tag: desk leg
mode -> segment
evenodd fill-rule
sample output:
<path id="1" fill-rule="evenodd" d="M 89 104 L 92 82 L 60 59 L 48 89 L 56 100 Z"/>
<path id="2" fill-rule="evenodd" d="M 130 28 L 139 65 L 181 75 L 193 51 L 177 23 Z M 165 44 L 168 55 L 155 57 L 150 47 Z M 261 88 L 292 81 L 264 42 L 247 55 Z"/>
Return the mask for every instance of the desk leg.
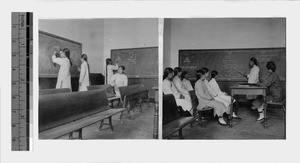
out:
<path id="1" fill-rule="evenodd" d="M 266 105 L 267 107 L 266 102 L 266 100 L 265 95 L 263 101 L 264 101 L 263 106 L 264 120 L 264 128 L 267 128 L 267 110 Z"/>
<path id="2" fill-rule="evenodd" d="M 154 129 L 152 130 L 154 130 L 153 134 L 153 138 L 156 139 L 158 139 L 158 124 L 159 116 L 158 109 L 159 111 L 158 107 L 159 109 L 159 103 L 157 102 L 156 101 L 155 106 L 154 110 L 155 108 L 154 119 Z"/>
<path id="3" fill-rule="evenodd" d="M 230 108 L 229 121 L 229 126 L 231 129 L 232 126 L 233 121 L 232 123 L 233 120 L 233 104 L 230 104 Z"/>

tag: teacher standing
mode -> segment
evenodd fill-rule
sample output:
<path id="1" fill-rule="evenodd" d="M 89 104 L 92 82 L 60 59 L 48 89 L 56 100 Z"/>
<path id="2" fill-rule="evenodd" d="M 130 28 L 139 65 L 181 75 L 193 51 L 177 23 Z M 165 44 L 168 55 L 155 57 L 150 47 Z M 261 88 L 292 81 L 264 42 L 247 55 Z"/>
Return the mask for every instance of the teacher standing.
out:
<path id="1" fill-rule="evenodd" d="M 58 74 L 57 80 L 56 89 L 61 88 L 68 88 L 72 90 L 71 87 L 71 81 L 70 68 L 72 64 L 71 60 L 70 59 L 70 51 L 68 48 L 64 48 L 63 50 L 59 52 L 60 56 L 60 57 L 55 56 L 56 52 L 55 50 L 52 56 L 52 62 L 56 63 L 56 64 L 60 65 L 60 68 Z"/>

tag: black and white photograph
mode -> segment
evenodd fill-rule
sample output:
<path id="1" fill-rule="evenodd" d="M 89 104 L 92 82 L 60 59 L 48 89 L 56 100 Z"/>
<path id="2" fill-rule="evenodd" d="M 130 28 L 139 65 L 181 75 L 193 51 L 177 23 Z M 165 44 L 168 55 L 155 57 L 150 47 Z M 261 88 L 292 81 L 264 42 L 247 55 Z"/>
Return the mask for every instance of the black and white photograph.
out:
<path id="1" fill-rule="evenodd" d="M 269 18 L 173 18 L 164 20 L 164 38 L 163 43 L 164 47 L 163 62 L 163 139 L 286 139 L 286 107 L 285 103 L 286 77 L 286 19 L 282 17 Z"/>
<path id="2" fill-rule="evenodd" d="M 146 18 L 134 18 L 122 19 L 116 18 L 114 19 L 39 19 L 39 40 L 38 44 L 39 48 L 38 58 L 39 64 L 39 118 L 39 139 L 158 139 L 158 101 L 155 97 L 158 91 L 158 19 Z"/>

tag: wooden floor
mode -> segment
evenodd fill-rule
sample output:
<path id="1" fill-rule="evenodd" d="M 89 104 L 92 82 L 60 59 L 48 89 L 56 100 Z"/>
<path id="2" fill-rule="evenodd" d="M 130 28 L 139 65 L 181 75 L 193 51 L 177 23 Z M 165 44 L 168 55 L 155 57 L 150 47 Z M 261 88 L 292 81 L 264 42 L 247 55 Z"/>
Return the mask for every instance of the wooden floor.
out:
<path id="1" fill-rule="evenodd" d="M 249 105 L 245 105 L 240 107 L 238 111 L 238 115 L 243 119 L 239 120 L 234 120 L 232 129 L 227 126 L 222 126 L 218 124 L 217 119 L 213 119 L 207 122 L 205 128 L 200 128 L 202 127 L 196 125 L 191 128 L 188 126 L 184 128 L 183 133 L 184 139 L 286 139 L 285 128 L 285 120 L 282 118 L 285 116 L 281 109 L 273 110 L 269 110 L 269 114 L 280 117 L 278 118 L 269 117 L 269 126 L 266 130 L 263 126 L 263 123 L 256 121 L 258 117 L 257 111 L 249 108 Z"/>
<path id="2" fill-rule="evenodd" d="M 127 118 L 120 120 L 119 118 L 119 114 L 115 116 L 113 116 L 112 123 L 113 123 L 114 131 L 111 131 L 108 126 L 103 126 L 102 132 L 101 130 L 100 132 L 98 128 L 100 123 L 97 123 L 93 125 L 87 127 L 83 129 L 83 139 L 152 139 L 153 137 L 154 109 L 154 104 L 153 102 L 149 108 L 147 104 L 142 104 L 143 110 L 143 112 L 141 112 L 137 109 L 133 112 L 131 112 L 132 119 L 127 119 Z M 68 139 L 68 136 L 64 136 L 59 139 Z M 74 133 L 74 136 L 77 136 L 77 133 Z"/>

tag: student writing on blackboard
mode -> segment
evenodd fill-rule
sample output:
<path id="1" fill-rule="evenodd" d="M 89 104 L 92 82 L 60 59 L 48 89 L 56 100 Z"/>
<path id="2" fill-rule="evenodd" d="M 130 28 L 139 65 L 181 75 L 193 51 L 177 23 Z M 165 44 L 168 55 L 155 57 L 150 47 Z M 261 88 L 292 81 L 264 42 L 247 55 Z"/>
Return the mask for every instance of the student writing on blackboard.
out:
<path id="1" fill-rule="evenodd" d="M 55 50 L 52 56 L 52 62 L 56 63 L 56 64 L 60 65 L 60 69 L 59 69 L 57 81 L 56 88 L 70 88 L 71 90 L 71 79 L 70 68 L 72 65 L 72 63 L 70 59 L 70 51 L 68 48 L 64 48 L 63 50 L 59 52 L 60 57 L 56 57 L 57 51 Z"/>
<path id="2" fill-rule="evenodd" d="M 89 75 L 89 65 L 87 61 L 87 56 L 86 54 L 82 54 L 81 57 L 81 63 L 82 61 L 80 68 L 78 68 L 78 71 L 80 71 L 79 86 L 79 91 L 85 91 L 87 90 L 87 86 L 91 85 L 90 84 Z"/>
<path id="3" fill-rule="evenodd" d="M 117 62 L 115 66 L 114 64 L 113 66 L 112 61 L 110 58 L 107 58 L 106 61 L 106 68 L 107 80 L 107 84 L 111 84 L 111 77 L 113 76 L 114 72 L 114 70 L 118 70 L 119 68 L 118 64 Z"/>
<path id="4" fill-rule="evenodd" d="M 219 73 L 215 70 L 214 69 L 211 73 L 211 80 L 209 82 L 210 85 L 212 90 L 217 96 L 213 98 L 216 100 L 223 103 L 227 108 L 228 110 L 230 109 L 230 105 L 236 101 L 234 100 L 233 100 L 231 96 L 229 96 L 226 92 L 222 92 L 217 82 L 216 81 L 218 74 Z M 233 112 L 233 118 L 237 118 L 240 119 L 237 115 Z"/>
<path id="5" fill-rule="evenodd" d="M 219 124 L 224 125 L 226 125 L 227 124 L 223 117 L 224 112 L 225 113 L 229 114 L 229 111 L 224 104 L 218 101 L 214 100 L 214 99 L 209 92 L 207 85 L 205 82 L 206 78 L 206 73 L 202 68 L 201 70 L 197 70 L 196 73 L 197 82 L 195 84 L 195 92 L 199 102 L 199 104 L 197 107 L 198 110 L 201 110 L 205 108 L 206 107 L 210 107 L 214 108 L 214 116 L 218 116 L 219 117 L 218 120 Z"/>
<path id="6" fill-rule="evenodd" d="M 261 82 L 257 83 L 260 86 L 267 87 L 268 89 L 267 94 L 265 98 L 266 102 L 271 102 L 269 101 L 276 102 L 280 102 L 282 101 L 284 97 L 283 98 L 282 88 L 278 74 L 274 71 L 276 71 L 276 65 L 273 61 L 269 61 L 266 65 L 267 71 L 269 74 L 269 75 L 266 79 Z M 259 114 L 257 121 L 263 120 L 264 119 L 263 108 L 263 99 L 260 98 L 253 101 L 252 106 L 253 104 L 254 108 L 258 110 Z"/>
<path id="7" fill-rule="evenodd" d="M 181 108 L 185 111 L 190 111 L 192 107 L 190 100 L 186 99 L 184 95 L 178 92 L 178 91 L 174 85 L 172 81 L 174 76 L 174 70 L 172 68 L 168 67 L 166 68 L 165 68 L 163 76 L 163 93 L 166 94 L 173 94 L 175 98 L 176 102 L 177 105 L 183 107 Z"/>
<path id="8" fill-rule="evenodd" d="M 115 91 L 116 95 L 116 96 L 120 97 L 121 96 L 118 87 L 125 86 L 129 85 L 128 84 L 128 80 L 127 76 L 123 73 L 125 69 L 125 67 L 123 66 L 119 66 L 118 71 L 118 73 L 114 74 L 111 78 L 111 86 L 114 86 Z"/>
<path id="9" fill-rule="evenodd" d="M 191 98 L 189 93 L 188 90 L 185 89 L 181 80 L 181 76 L 182 70 L 180 67 L 175 67 L 174 70 L 174 76 L 172 81 L 175 87 L 181 95 L 182 94 L 185 98 L 185 99 L 191 103 Z M 190 112 L 192 113 L 192 109 Z"/>
<path id="10" fill-rule="evenodd" d="M 194 90 L 194 89 L 191 84 L 191 83 L 187 78 L 187 71 L 183 71 L 181 75 L 181 79 L 184 89 L 186 89 L 188 91 Z"/>

